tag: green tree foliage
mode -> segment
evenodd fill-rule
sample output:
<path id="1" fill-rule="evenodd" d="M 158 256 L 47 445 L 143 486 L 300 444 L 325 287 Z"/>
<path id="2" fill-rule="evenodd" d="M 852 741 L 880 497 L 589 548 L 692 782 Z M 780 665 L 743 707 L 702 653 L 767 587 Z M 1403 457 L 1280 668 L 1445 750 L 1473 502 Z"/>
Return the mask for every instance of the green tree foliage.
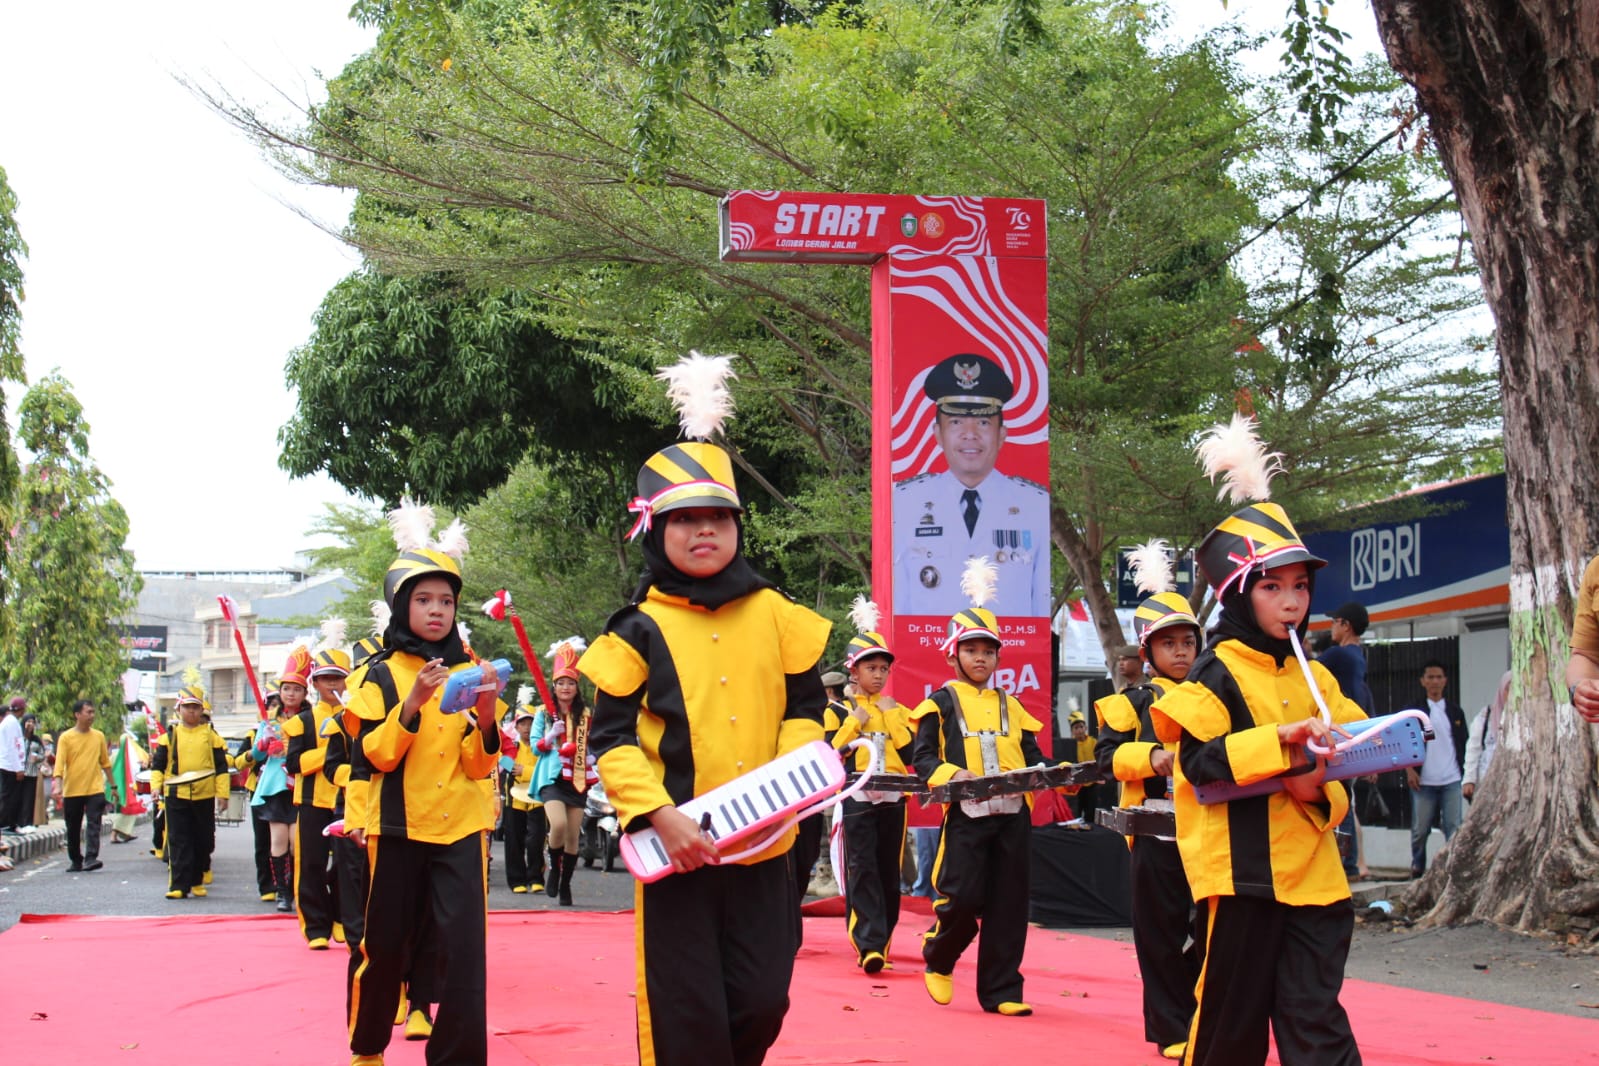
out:
<path id="1" fill-rule="evenodd" d="M 0 381 L 25 382 L 25 372 L 20 343 L 21 304 L 24 298 L 22 260 L 28 253 L 16 222 L 17 198 L 8 183 L 4 168 L 0 166 Z M 18 482 L 18 461 L 11 442 L 10 428 L 6 418 L 4 393 L 0 393 L 0 529 L 10 529 L 16 517 L 14 503 Z M 9 563 L 10 539 L 0 536 L 0 641 L 8 634 L 13 621 L 3 606 L 11 568 Z"/>
<path id="2" fill-rule="evenodd" d="M 348 234 L 384 277 L 447 276 L 462 302 L 515 291 L 544 358 L 599 368 L 573 378 L 579 403 L 608 388 L 594 418 L 636 415 L 640 439 L 609 451 L 568 450 L 557 435 L 540 431 L 529 484 L 564 502 L 609 479 L 621 492 L 573 511 L 568 527 L 594 531 L 608 558 L 627 519 L 620 505 L 635 464 L 671 430 L 652 370 L 691 348 L 736 353 L 738 414 L 728 434 L 743 458 L 751 541 L 800 598 L 840 603 L 869 572 L 869 292 L 860 268 L 720 263 L 711 247 L 719 196 L 739 187 L 1034 196 L 1049 201 L 1055 542 L 1072 566 L 1055 570 L 1063 594 L 1076 584 L 1105 597 L 1102 577 L 1117 544 L 1156 532 L 1202 532 L 1220 511 L 1198 480 L 1189 449 L 1197 432 L 1248 396 L 1290 467 L 1280 491 L 1315 508 L 1393 491 L 1436 456 L 1402 440 L 1438 425 L 1432 385 L 1477 385 L 1414 372 L 1432 300 L 1419 300 L 1406 345 L 1368 288 L 1386 230 L 1426 202 L 1414 159 L 1393 150 L 1391 172 L 1369 161 L 1329 185 L 1355 151 L 1296 127 L 1291 106 L 1253 97 L 1215 38 L 1181 50 L 1156 51 L 1143 11 L 1129 6 L 1061 3 L 918 5 L 897 0 L 867 0 L 770 19 L 763 32 L 726 32 L 712 50 L 690 32 L 676 47 L 675 106 L 659 109 L 649 172 L 639 175 L 635 102 L 652 94 L 646 58 L 657 39 L 632 6 L 532 3 L 484 28 L 447 12 L 449 63 L 363 59 L 345 70 L 303 131 L 276 129 L 227 100 L 217 104 L 304 179 L 361 191 Z M 337 376 L 332 359 L 382 323 L 375 308 L 312 340 L 306 374 Z M 368 422 L 407 425 L 414 399 L 373 378 Z M 1285 259 L 1268 267 L 1238 259 L 1238 249 L 1270 247 Z M 1415 293 L 1420 282 L 1394 265 L 1385 282 Z"/>
<path id="3" fill-rule="evenodd" d="M 79 698 L 93 699 L 100 709 L 99 726 L 120 732 L 121 676 L 127 663 L 119 641 L 119 622 L 132 610 L 142 583 L 125 543 L 129 521 L 89 454 L 89 428 L 68 383 L 54 372 L 27 390 L 19 409 L 19 439 L 32 458 L 23 469 L 17 500 L 18 523 L 13 533 L 9 606 L 17 624 L 0 657 L 0 687 L 26 695 L 47 728 L 70 726 L 70 705 Z"/>

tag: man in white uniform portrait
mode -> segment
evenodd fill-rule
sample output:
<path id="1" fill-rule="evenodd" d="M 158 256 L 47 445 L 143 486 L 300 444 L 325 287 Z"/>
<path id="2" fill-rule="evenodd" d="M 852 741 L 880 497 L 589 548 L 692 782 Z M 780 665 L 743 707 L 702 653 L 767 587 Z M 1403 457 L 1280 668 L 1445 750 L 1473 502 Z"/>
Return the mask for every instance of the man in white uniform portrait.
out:
<path id="1" fill-rule="evenodd" d="M 906 479 L 894 484 L 893 535 L 895 562 L 894 611 L 898 614 L 947 616 L 969 605 L 958 584 L 967 559 L 985 554 L 999 571 L 996 613 L 1020 616 L 1047 616 L 1050 612 L 1048 494 L 1044 487 L 1026 478 L 1007 476 L 994 468 L 1006 435 L 1001 412 L 1014 393 L 1014 386 L 998 363 L 980 354 L 956 354 L 935 365 L 924 379 L 924 394 L 935 404 L 935 434 L 949 470 Z"/>

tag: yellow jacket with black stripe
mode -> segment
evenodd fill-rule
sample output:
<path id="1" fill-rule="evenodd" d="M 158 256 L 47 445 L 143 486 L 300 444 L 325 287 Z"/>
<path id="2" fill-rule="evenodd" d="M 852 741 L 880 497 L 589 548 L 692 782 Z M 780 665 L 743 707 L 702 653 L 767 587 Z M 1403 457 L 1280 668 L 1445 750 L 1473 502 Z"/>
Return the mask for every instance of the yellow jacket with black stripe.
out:
<path id="1" fill-rule="evenodd" d="M 912 757 L 914 738 L 906 707 L 881 693 L 875 695 L 854 695 L 827 705 L 823 726 L 836 750 L 844 751 L 848 744 L 864 734 L 881 734 L 885 736 L 883 773 L 908 774 L 908 762 Z M 850 759 L 854 770 L 863 771 L 869 767 L 871 757 L 869 748 L 863 745 L 855 750 Z M 861 724 L 851 712 L 854 707 L 864 708 L 868 714 L 866 724 Z M 886 708 L 882 704 L 886 698 L 892 705 Z"/>
<path id="2" fill-rule="evenodd" d="M 1157 675 L 1144 683 L 1098 699 L 1094 706 L 1100 729 L 1094 757 L 1103 775 L 1121 782 L 1119 804 L 1128 807 L 1141 806 L 1147 798 L 1168 798 L 1166 777 L 1155 773 L 1150 762 L 1155 752 L 1164 749 L 1176 754 L 1176 743 L 1163 743 L 1156 735 L 1151 717 L 1151 707 L 1157 698 L 1176 687 L 1177 682 Z"/>
<path id="3" fill-rule="evenodd" d="M 979 732 L 994 732 L 1000 773 L 1042 763 L 1046 760 L 1035 738 L 1043 724 L 1024 709 L 1023 704 L 996 688 L 979 689 L 969 683 L 952 680 L 917 705 L 908 716 L 917 728 L 913 762 L 917 773 L 930 787 L 946 783 L 960 768 L 982 777 L 984 773 Z M 963 736 L 959 722 L 963 716 L 969 736 Z"/>
<path id="4" fill-rule="evenodd" d="M 244 791 L 253 795 L 258 781 L 260 764 L 253 758 L 253 750 L 259 728 L 248 733 L 238 754 L 229 758 L 229 767 L 235 771 L 242 770 L 246 772 L 243 784 Z"/>
<path id="5" fill-rule="evenodd" d="M 190 727 L 177 722 L 152 747 L 151 790 L 155 795 L 183 800 L 208 800 L 227 797 L 230 786 L 229 773 L 230 765 L 225 741 L 208 722 Z M 215 771 L 214 775 L 186 784 L 175 786 L 170 797 L 165 784 L 166 778 L 206 769 Z"/>
<path id="6" fill-rule="evenodd" d="M 540 754 L 529 742 L 519 740 L 515 757 L 516 769 L 514 775 L 510 775 L 514 784 L 525 786 L 530 785 Z M 544 805 L 535 797 L 525 802 L 510 795 L 510 802 L 513 809 L 521 811 L 533 810 Z"/>
<path id="7" fill-rule="evenodd" d="M 590 737 L 608 798 L 628 831 L 641 828 L 640 819 L 663 806 L 681 804 L 822 736 L 822 713 L 827 701 L 817 668 L 832 624 L 774 589 L 761 588 L 711 611 L 651 587 L 643 601 L 619 611 L 580 659 L 579 668 L 598 688 Z M 753 864 L 787 852 L 796 833 L 792 828 L 767 849 L 742 861 Z"/>
<path id="8" fill-rule="evenodd" d="M 1333 832 L 1348 810 L 1348 794 L 1340 781 L 1326 782 L 1322 802 L 1302 803 L 1284 791 L 1206 806 L 1197 802 L 1193 785 L 1222 781 L 1247 785 L 1290 769 L 1292 752 L 1278 740 L 1277 726 L 1319 713 L 1299 663 L 1291 655 L 1284 663 L 1237 640 L 1225 640 L 1199 656 L 1186 681 L 1155 700 L 1150 714 L 1158 737 L 1178 744 L 1175 803 L 1179 848 L 1195 899 L 1240 894 L 1295 905 L 1325 905 L 1350 897 Z M 1343 695 L 1331 673 L 1313 661 L 1309 669 L 1336 723 L 1364 719 L 1362 708 Z"/>
<path id="9" fill-rule="evenodd" d="M 351 822 L 352 801 L 360 803 L 353 784 L 346 796 L 346 823 L 372 835 L 398 837 L 422 842 L 447 844 L 492 827 L 491 805 L 484 797 L 484 783 L 495 769 L 499 753 L 498 707 L 488 729 L 479 729 L 475 712 L 445 714 L 438 709 L 443 685 L 430 696 L 409 728 L 400 722 L 401 708 L 425 662 L 415 655 L 395 649 L 380 660 L 363 663 L 348 679 L 348 713 L 359 720 L 359 736 L 351 748 L 352 777 L 367 781 L 360 823 Z"/>
<path id="10" fill-rule="evenodd" d="M 323 731 L 324 724 L 341 709 L 324 701 L 319 701 L 313 706 L 307 706 L 284 722 L 283 733 L 286 743 L 286 770 L 296 776 L 293 799 L 297 805 L 307 805 L 330 810 L 335 809 L 336 787 L 320 773 L 326 758 L 328 740 Z"/>

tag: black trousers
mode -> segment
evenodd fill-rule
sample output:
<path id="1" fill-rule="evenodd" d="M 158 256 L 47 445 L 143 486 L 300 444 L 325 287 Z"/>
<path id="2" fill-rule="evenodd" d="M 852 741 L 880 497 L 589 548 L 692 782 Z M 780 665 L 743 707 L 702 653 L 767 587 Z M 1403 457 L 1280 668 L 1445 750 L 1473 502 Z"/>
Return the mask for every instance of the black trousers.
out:
<path id="1" fill-rule="evenodd" d="M 276 888 L 270 862 L 270 831 L 267 821 L 253 817 L 253 812 L 247 803 L 245 817 L 252 828 L 253 838 L 253 854 L 259 894 L 265 896 L 275 894 Z"/>
<path id="2" fill-rule="evenodd" d="M 102 820 L 107 804 L 103 793 L 94 793 L 89 795 L 65 797 L 62 802 L 67 836 L 66 847 L 71 864 L 80 865 L 86 861 L 95 861 L 98 857 L 101 842 Z M 84 837 L 85 820 L 87 824 L 87 838 Z"/>
<path id="3" fill-rule="evenodd" d="M 369 870 L 366 849 L 345 837 L 333 839 L 332 856 L 335 878 L 337 883 L 338 919 L 344 927 L 346 943 L 352 953 L 357 953 L 364 934 L 364 916 L 368 895 Z"/>
<path id="4" fill-rule="evenodd" d="M 842 802 L 848 934 L 859 961 L 869 952 L 887 953 L 900 910 L 900 865 L 906 830 L 906 809 L 903 801 L 886 804 L 874 804 L 848 799 Z"/>
<path id="5" fill-rule="evenodd" d="M 296 806 L 294 851 L 295 903 L 302 932 L 307 940 L 330 938 L 337 915 L 336 881 L 330 864 L 332 839 L 323 835 L 323 830 L 335 820 L 334 810 L 307 805 Z"/>
<path id="6" fill-rule="evenodd" d="M 1282 1066 L 1360 1066 L 1362 1061 L 1347 1016 L 1338 1000 L 1353 929 L 1353 908 L 1349 899 L 1325 906 L 1295 906 L 1256 897 L 1226 896 L 1210 898 L 1206 956 L 1197 989 L 1198 1008 L 1190 1035 L 1188 1066 L 1256 1066 L 1266 1061 L 1268 1024 L 1276 1042 L 1278 1059 Z"/>
<path id="7" fill-rule="evenodd" d="M 19 827 L 23 794 L 29 783 L 25 777 L 19 777 L 16 771 L 0 770 L 0 828 L 13 830 Z"/>
<path id="8" fill-rule="evenodd" d="M 487 1061 L 486 984 L 486 893 L 484 851 L 480 832 L 449 844 L 431 844 L 384 836 L 367 838 L 371 876 L 362 941 L 362 961 L 357 965 L 350 987 L 350 1045 L 353 1055 L 380 1055 L 390 1041 L 402 984 L 431 935 L 438 951 L 435 990 L 437 1009 L 424 1057 L 429 1066 L 480 1066 Z"/>
<path id="9" fill-rule="evenodd" d="M 978 1001 L 985 1010 L 996 1011 L 1001 1003 L 1022 1001 L 1023 981 L 1020 967 L 1026 943 L 1030 860 L 1030 815 L 1025 805 L 1018 813 L 969 818 L 958 804 L 950 804 L 945 814 L 941 843 L 933 875 L 935 922 L 923 941 L 923 957 L 930 972 L 950 975 L 963 951 L 981 931 L 976 982 Z"/>
<path id="10" fill-rule="evenodd" d="M 169 867 L 169 889 L 187 891 L 202 884 L 207 861 L 214 846 L 215 834 L 215 805 L 213 799 L 187 800 L 168 797 L 165 801 L 166 817 L 166 839 L 165 852 Z"/>
<path id="11" fill-rule="evenodd" d="M 1202 962 L 1205 931 L 1199 910 L 1194 905 L 1176 842 L 1149 837 L 1134 837 L 1131 850 L 1130 869 L 1133 938 L 1142 981 L 1145 1039 L 1162 1046 L 1186 1041 L 1196 1005 L 1195 988 Z"/>
<path id="12" fill-rule="evenodd" d="M 635 888 L 636 926 L 644 972 L 636 993 L 640 1066 L 758 1066 L 779 1035 L 788 1007 L 798 922 L 793 875 L 787 855 L 752 865 L 707 866 Z"/>
<path id="13" fill-rule="evenodd" d="M 502 822 L 507 883 L 511 887 L 545 882 L 543 849 L 547 833 L 547 819 L 542 805 L 525 811 L 508 805 L 503 812 Z"/>

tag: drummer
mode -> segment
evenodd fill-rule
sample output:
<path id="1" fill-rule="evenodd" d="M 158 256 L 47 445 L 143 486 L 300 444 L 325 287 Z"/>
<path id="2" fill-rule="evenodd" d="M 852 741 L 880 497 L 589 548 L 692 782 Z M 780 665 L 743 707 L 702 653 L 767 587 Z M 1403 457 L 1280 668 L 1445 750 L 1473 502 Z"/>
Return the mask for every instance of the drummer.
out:
<path id="1" fill-rule="evenodd" d="M 177 699 L 178 723 L 156 742 L 152 755 L 151 790 L 162 797 L 166 815 L 165 851 L 169 866 L 169 887 L 165 897 L 173 900 L 208 894 L 203 881 L 206 861 L 215 840 L 215 806 L 218 795 L 226 798 L 228 785 L 228 754 L 224 739 L 204 720 L 207 707 L 203 689 L 195 682 L 181 689 Z"/>

